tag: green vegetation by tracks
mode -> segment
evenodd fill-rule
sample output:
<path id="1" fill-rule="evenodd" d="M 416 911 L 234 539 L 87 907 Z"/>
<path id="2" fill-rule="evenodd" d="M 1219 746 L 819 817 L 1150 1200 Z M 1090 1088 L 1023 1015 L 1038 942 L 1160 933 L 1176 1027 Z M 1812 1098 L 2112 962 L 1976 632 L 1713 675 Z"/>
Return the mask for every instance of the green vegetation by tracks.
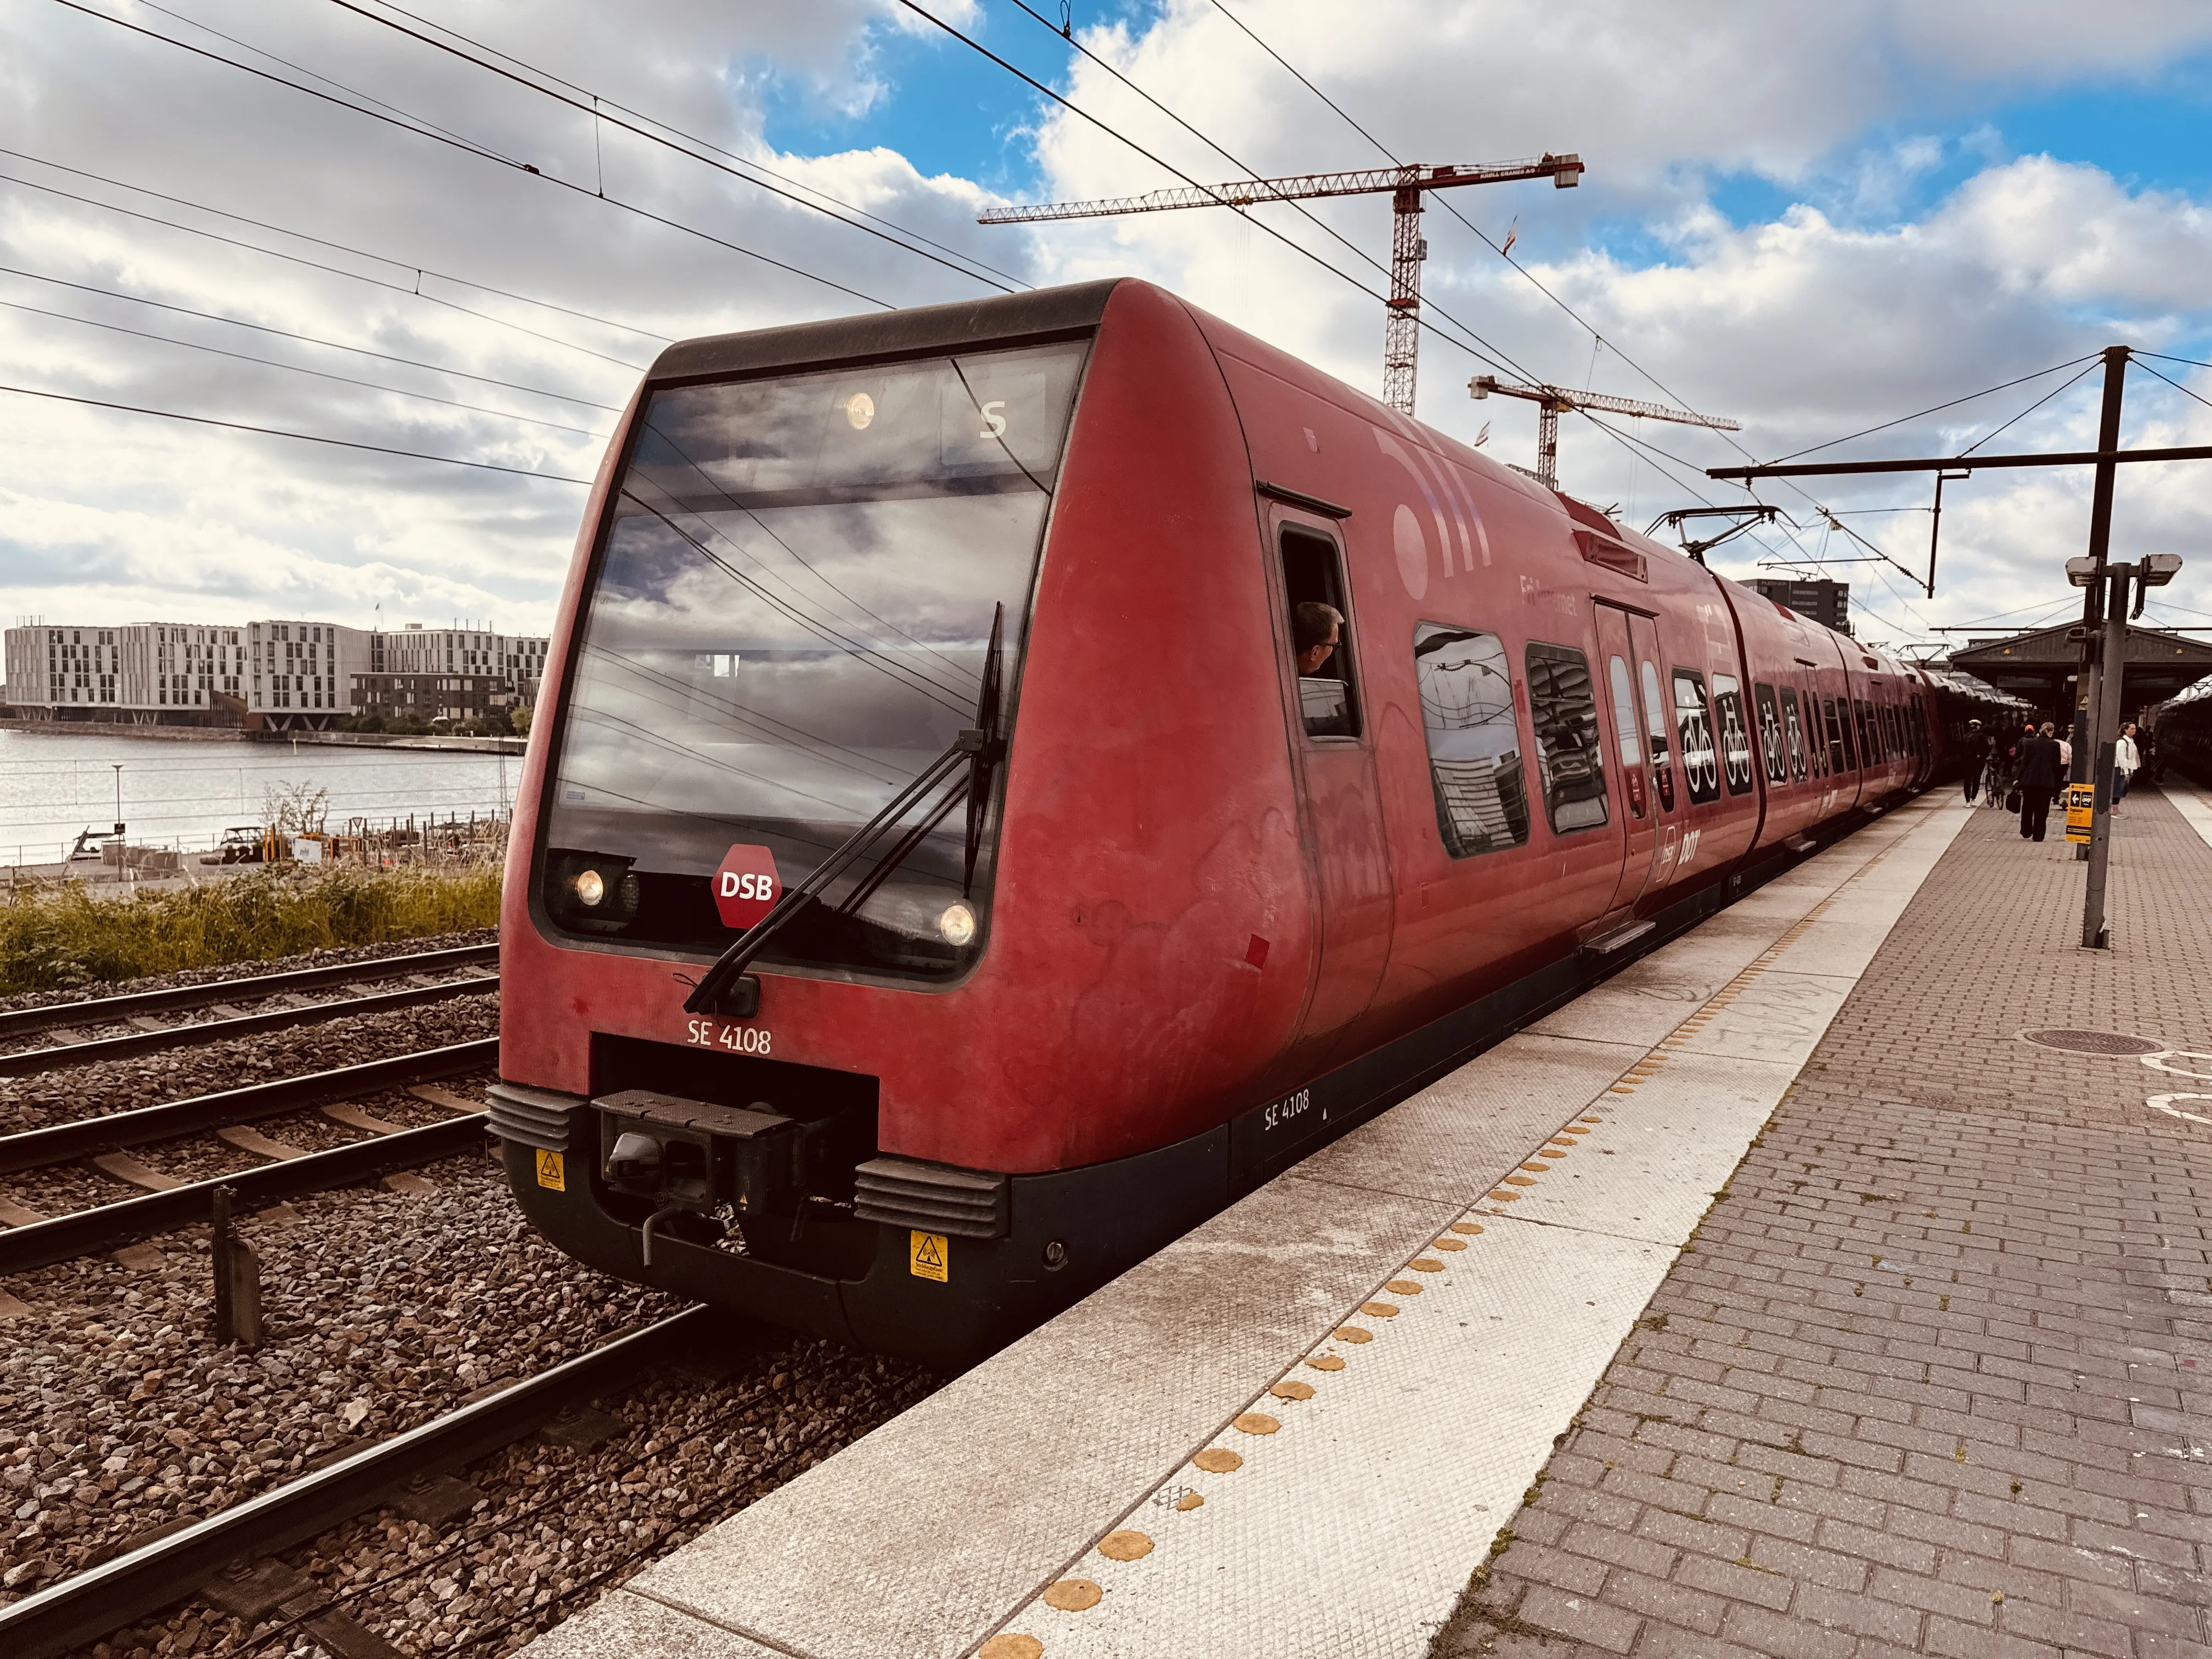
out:
<path id="1" fill-rule="evenodd" d="M 453 870 L 270 869 L 191 889 L 141 895 L 130 900 L 94 898 L 76 883 L 21 890 L 0 906 L 0 994 L 69 988 L 200 968 L 489 927 L 497 923 L 501 871 L 489 866 Z"/>

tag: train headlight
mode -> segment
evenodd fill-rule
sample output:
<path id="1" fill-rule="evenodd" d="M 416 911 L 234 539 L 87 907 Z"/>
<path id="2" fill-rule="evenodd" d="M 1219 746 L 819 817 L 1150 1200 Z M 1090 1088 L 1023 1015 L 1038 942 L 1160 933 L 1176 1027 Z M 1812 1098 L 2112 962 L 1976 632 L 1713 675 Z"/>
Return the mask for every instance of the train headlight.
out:
<path id="1" fill-rule="evenodd" d="M 629 858 L 619 855 L 551 848 L 543 891 L 552 918 L 559 926 L 592 933 L 619 933 L 634 921 L 641 908 L 641 884 Z"/>
<path id="2" fill-rule="evenodd" d="M 964 947 L 974 940 L 977 931 L 977 918 L 972 908 L 964 902 L 956 902 L 943 911 L 938 919 L 938 929 L 945 941 L 957 948 Z"/>

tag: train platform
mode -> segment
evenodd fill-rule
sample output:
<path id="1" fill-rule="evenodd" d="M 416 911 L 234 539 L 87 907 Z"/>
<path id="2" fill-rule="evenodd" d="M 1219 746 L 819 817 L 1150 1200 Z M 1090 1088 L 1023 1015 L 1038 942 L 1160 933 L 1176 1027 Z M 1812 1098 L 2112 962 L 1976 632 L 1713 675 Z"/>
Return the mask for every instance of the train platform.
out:
<path id="1" fill-rule="evenodd" d="M 2082 872 L 2063 842 L 2024 845 L 2012 820 L 1937 792 L 1880 818 L 1312 1158 L 884 1427 L 661 1560 L 526 1650 L 532 1658 L 870 1659 L 1385 1656 L 2075 1656 L 2196 1659 L 2212 1653 L 2212 805 L 2140 793 L 2118 819 L 2109 953 L 2075 949 Z"/>

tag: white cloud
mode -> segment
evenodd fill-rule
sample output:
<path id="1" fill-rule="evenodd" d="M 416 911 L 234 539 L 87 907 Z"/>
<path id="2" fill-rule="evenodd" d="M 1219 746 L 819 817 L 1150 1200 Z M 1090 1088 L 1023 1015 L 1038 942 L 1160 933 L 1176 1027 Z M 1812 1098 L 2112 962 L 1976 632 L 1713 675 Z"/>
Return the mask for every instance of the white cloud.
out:
<path id="1" fill-rule="evenodd" d="M 1403 155 L 1442 161 L 1578 149 L 1592 170 L 1577 192 L 1528 185 L 1462 192 L 1461 210 L 1496 230 L 1516 213 L 1533 272 L 1686 399 L 1747 421 L 1746 447 L 1777 454 L 2122 338 L 2157 344 L 2212 325 L 2199 277 L 2212 237 L 2204 206 L 2062 160 L 2011 156 L 1990 128 L 1936 140 L 2010 90 L 2143 80 L 2212 40 L 2212 9 L 2154 0 L 2097 11 L 2045 0 L 1870 1 L 1746 12 L 1721 0 L 1225 1 Z M 643 362 L 658 341 L 427 276 L 422 290 L 572 344 L 497 325 L 415 295 L 415 264 L 678 337 L 855 311 L 862 301 L 547 181 L 596 189 L 901 305 L 977 294 L 978 284 L 782 199 L 587 118 L 339 9 L 186 0 L 191 16 L 544 171 L 536 179 L 33 0 L 0 0 L 12 50 L 0 67 L 0 143 L 373 251 L 397 265 L 278 237 L 0 157 L 0 171 L 326 261 L 362 282 L 0 184 L 0 263 L 615 406 Z M 12 610 L 222 617 L 262 612 L 493 617 L 509 627 L 544 625 L 566 564 L 583 492 L 565 486 L 0 398 L 0 576 Z M 1250 224 L 1211 211 L 1012 232 L 974 226 L 987 191 L 872 143 L 826 156 L 776 155 L 763 141 L 769 94 L 852 116 L 884 102 L 889 32 L 924 26 L 887 0 L 662 0 L 649 9 L 452 0 L 432 15 L 483 42 L 1033 281 L 1145 274 L 1364 386 L 1376 381 L 1380 307 Z M 11 382 L 586 477 L 599 440 L 0 309 Z M 1084 39 L 1258 170 L 1287 173 L 1379 160 L 1207 3 L 1172 1 Z M 1944 559 L 1958 586 L 1917 616 L 1965 615 L 2038 592 L 2079 533 L 2086 480 L 1982 477 L 1956 490 Z M 1539 376 L 1653 397 L 1632 372 L 1439 212 L 1431 215 L 1430 295 Z M 0 298 L 604 432 L 608 411 L 0 276 Z M 990 121 L 1032 119 L 1045 189 L 1063 198 L 1149 189 L 1172 178 L 1008 81 Z M 1203 180 L 1237 171 L 1091 65 L 1064 77 L 1071 96 Z M 1568 428 L 1570 486 L 1648 516 L 1688 496 L 1595 431 Z M 1423 414 L 1464 436 L 1491 419 L 1494 453 L 1523 457 L 1527 411 L 1464 399 L 1472 357 L 1425 343 Z M 2123 491 L 2128 533 L 2203 540 L 2201 492 L 2180 468 Z M 1065 49 L 1018 12 L 965 1 L 935 9 L 1042 73 Z M 1799 200 L 1769 222 L 1734 226 L 1707 205 L 1712 179 L 1759 173 Z M 2041 386 L 1868 441 L 1902 447 L 1963 441 L 1988 408 L 2014 412 Z M 1389 244 L 1385 201 L 1316 204 L 1316 216 L 1378 258 Z M 2006 445 L 2078 440 L 2087 384 L 2006 434 Z M 1967 156 L 1981 169 L 1931 209 L 1911 209 L 1931 172 Z M 1843 506 L 1921 501 L 1918 481 L 1824 490 Z M 1711 435 L 1658 427 L 1650 439 L 1709 465 L 1729 458 Z M 1924 518 L 1849 519 L 1905 554 Z M 2199 410 L 2155 386 L 2140 405 L 2190 431 Z M 1268 222 L 1351 268 L 1349 252 L 1280 211 Z M 137 7 L 132 20 L 185 37 L 174 16 Z"/>

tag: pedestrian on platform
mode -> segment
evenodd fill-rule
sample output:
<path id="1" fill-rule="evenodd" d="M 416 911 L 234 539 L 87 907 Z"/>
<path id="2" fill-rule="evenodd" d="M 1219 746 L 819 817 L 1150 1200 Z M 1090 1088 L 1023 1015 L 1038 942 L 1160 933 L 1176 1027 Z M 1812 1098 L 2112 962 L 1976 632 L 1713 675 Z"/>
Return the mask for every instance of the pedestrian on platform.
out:
<path id="1" fill-rule="evenodd" d="M 2021 794 L 2021 835 L 2038 843 L 2045 841 L 2050 806 L 2067 777 L 2060 744 L 2055 736 L 2055 723 L 2046 721 L 2039 731 L 2026 738 L 2021 744 L 2017 786 Z"/>
<path id="2" fill-rule="evenodd" d="M 2130 787 L 2132 777 L 2140 768 L 2141 757 L 2136 741 L 2137 726 L 2130 722 L 2124 724 L 2116 744 L 2114 789 L 2111 811 L 2117 812 Z"/>
<path id="3" fill-rule="evenodd" d="M 1964 799 L 1970 805 L 1974 802 L 1989 759 L 1989 741 L 1983 733 L 1981 723 L 1978 720 L 1969 720 L 1964 747 L 1966 767 L 1964 781 Z"/>

